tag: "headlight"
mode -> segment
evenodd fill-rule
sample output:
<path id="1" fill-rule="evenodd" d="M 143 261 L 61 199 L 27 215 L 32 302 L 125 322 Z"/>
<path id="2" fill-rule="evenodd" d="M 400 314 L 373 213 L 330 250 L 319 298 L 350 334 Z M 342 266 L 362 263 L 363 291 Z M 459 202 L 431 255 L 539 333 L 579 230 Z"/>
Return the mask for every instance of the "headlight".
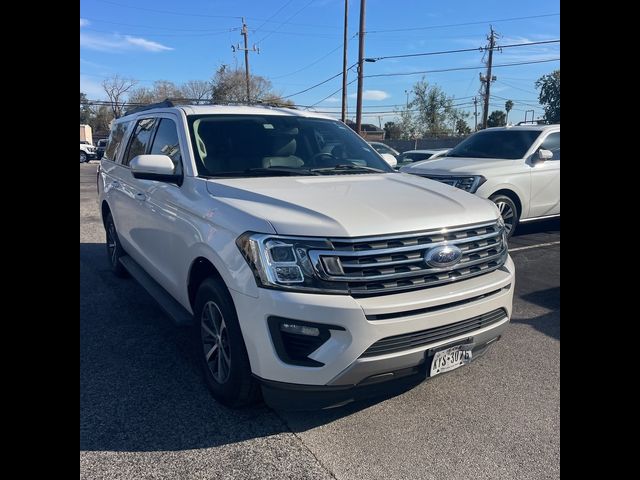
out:
<path id="1" fill-rule="evenodd" d="M 451 177 L 451 182 L 446 182 L 451 185 L 471 193 L 475 193 L 480 186 L 485 182 L 486 182 L 486 178 L 482 176 L 463 176 L 459 177 Z"/>
<path id="2" fill-rule="evenodd" d="M 292 237 L 246 232 L 235 241 L 252 271 L 259 287 L 272 288 L 310 292 L 311 291 L 325 293 L 347 293 L 346 286 L 338 285 L 333 282 L 329 283 L 319 278 L 308 254 L 308 250 L 332 250 L 332 245 L 328 240 L 316 238 Z"/>

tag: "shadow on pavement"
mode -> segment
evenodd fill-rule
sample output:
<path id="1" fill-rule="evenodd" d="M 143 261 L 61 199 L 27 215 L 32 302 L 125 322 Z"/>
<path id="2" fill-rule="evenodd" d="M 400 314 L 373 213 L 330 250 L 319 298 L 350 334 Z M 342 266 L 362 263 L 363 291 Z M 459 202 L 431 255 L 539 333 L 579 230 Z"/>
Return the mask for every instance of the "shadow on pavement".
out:
<path id="1" fill-rule="evenodd" d="M 176 327 L 141 287 L 134 280 L 116 278 L 108 268 L 104 244 L 80 244 L 80 450 L 117 451 L 172 451 L 213 447 L 290 431 L 281 418 L 264 404 L 240 410 L 229 409 L 217 403 L 210 395 L 202 378 L 190 330 Z M 305 420 L 305 428 L 314 428 L 401 393 L 395 394 L 333 410 L 295 414 Z"/>
<path id="2" fill-rule="evenodd" d="M 538 233 L 560 233 L 560 217 L 553 219 L 529 222 L 519 224 L 512 238 Z"/>
<path id="3" fill-rule="evenodd" d="M 511 319 L 511 323 L 517 323 L 530 325 L 539 331 L 555 339 L 560 340 L 560 287 L 558 286 L 521 295 L 521 299 L 529 303 L 553 311 L 533 318 L 527 318 L 519 319 L 515 317 Z"/>

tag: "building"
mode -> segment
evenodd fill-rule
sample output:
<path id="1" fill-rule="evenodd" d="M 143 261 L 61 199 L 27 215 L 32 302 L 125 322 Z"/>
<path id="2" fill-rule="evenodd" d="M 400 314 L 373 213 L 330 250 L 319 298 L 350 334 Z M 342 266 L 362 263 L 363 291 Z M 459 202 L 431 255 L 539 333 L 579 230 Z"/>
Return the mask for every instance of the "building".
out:
<path id="1" fill-rule="evenodd" d="M 362 133 L 362 137 L 367 140 L 376 141 L 385 140 L 385 133 L 384 129 L 379 128 L 373 124 L 366 124 L 362 123 L 361 126 Z M 346 119 L 346 124 L 355 131 L 356 129 L 356 123 Z"/>

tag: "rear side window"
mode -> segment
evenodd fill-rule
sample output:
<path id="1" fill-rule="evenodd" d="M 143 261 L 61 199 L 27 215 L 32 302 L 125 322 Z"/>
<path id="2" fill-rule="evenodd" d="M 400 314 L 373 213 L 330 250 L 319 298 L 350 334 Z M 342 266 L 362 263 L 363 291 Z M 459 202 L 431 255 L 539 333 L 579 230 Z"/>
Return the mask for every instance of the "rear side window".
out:
<path id="1" fill-rule="evenodd" d="M 551 160 L 560 160 L 560 132 L 555 132 L 548 135 L 546 139 L 541 144 L 539 148 L 549 150 L 554 154 Z"/>
<path id="2" fill-rule="evenodd" d="M 173 120 L 166 118 L 162 118 L 159 123 L 155 137 L 150 152 L 152 154 L 160 154 L 169 156 L 173 162 L 175 167 L 175 174 L 182 174 L 182 169 L 181 154 L 176 124 Z"/>
<path id="3" fill-rule="evenodd" d="M 138 120 L 133 134 L 130 141 L 124 158 L 122 164 L 128 166 L 131 160 L 138 155 L 142 155 L 147 153 L 153 137 L 154 129 L 158 120 L 154 118 L 147 118 L 145 119 Z"/>
<path id="4" fill-rule="evenodd" d="M 113 162 L 117 161 L 118 156 L 122 142 L 132 122 L 121 122 L 114 125 L 111 130 L 106 150 L 102 158 Z"/>

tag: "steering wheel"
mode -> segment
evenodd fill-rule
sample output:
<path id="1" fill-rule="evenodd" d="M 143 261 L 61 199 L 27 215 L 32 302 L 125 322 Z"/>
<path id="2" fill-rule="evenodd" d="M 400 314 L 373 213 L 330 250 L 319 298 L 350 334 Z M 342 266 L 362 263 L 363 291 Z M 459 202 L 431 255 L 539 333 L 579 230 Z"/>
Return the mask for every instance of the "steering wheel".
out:
<path id="1" fill-rule="evenodd" d="M 320 162 L 320 165 L 334 165 L 336 164 L 340 161 L 337 157 L 330 153 L 326 152 L 322 152 L 315 154 L 312 158 L 313 163 L 318 166 L 319 162 L 318 161 L 322 158 L 328 158 L 331 163 L 323 161 Z"/>

